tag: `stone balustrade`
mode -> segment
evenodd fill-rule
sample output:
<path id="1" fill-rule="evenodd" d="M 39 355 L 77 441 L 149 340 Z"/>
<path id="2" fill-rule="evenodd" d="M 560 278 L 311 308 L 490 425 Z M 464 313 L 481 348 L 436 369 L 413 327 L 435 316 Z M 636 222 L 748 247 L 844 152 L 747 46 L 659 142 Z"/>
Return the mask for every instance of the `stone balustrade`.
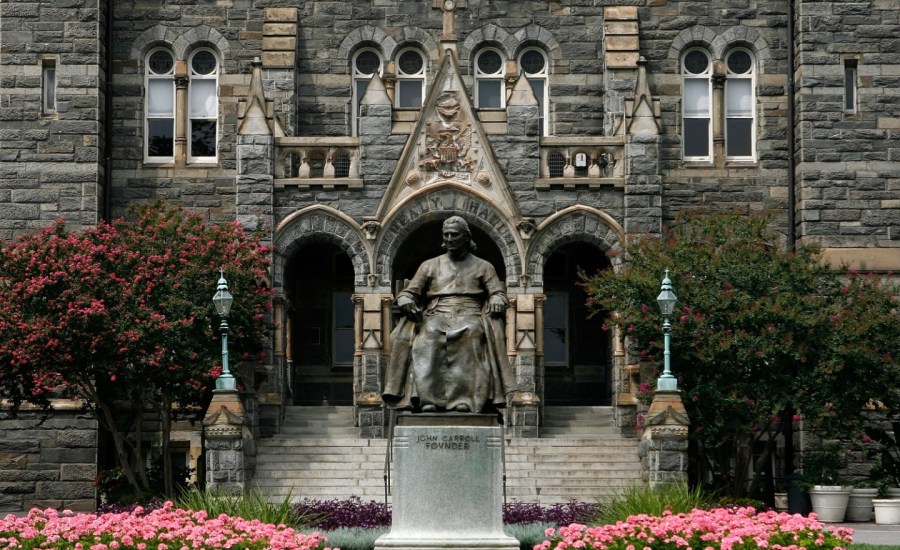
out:
<path id="1" fill-rule="evenodd" d="M 541 173 L 535 184 L 536 189 L 548 189 L 552 187 L 571 188 L 579 186 L 586 186 L 590 188 L 607 187 L 624 188 L 624 164 L 623 159 L 625 144 L 624 136 L 567 136 L 563 137 L 546 137 L 541 139 Z"/>
<path id="2" fill-rule="evenodd" d="M 275 139 L 275 188 L 290 186 L 305 188 L 316 186 L 328 189 L 342 186 L 353 189 L 363 187 L 363 181 L 359 173 L 359 139 L 355 137 L 283 137 Z"/>

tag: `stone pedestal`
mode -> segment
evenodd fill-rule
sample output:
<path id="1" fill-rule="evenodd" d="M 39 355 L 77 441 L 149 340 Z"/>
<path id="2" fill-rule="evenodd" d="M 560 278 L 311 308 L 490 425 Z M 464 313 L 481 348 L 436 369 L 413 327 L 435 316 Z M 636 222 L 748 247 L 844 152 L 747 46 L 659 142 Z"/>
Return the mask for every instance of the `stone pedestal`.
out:
<path id="1" fill-rule="evenodd" d="M 245 425 L 245 411 L 237 390 L 214 390 L 212 401 L 203 420 L 204 438 L 204 449 L 206 456 L 206 489 L 219 490 L 231 494 L 239 494 L 243 492 L 247 477 L 247 462 L 245 454 L 247 443 L 252 443 L 253 439 Z"/>
<path id="2" fill-rule="evenodd" d="M 375 550 L 438 550 L 457 549 L 518 550 L 519 541 L 504 534 L 502 518 L 502 431 L 494 415 L 452 414 L 415 414 L 401 413 L 398 418 L 393 441 L 394 464 L 393 521 L 391 531 L 376 540 Z"/>
<path id="3" fill-rule="evenodd" d="M 639 451 L 642 461 L 644 479 L 652 486 L 670 482 L 687 481 L 688 455 L 688 432 L 690 423 L 678 390 L 670 391 L 657 390 L 647 415 L 642 439 L 639 445 Z"/>

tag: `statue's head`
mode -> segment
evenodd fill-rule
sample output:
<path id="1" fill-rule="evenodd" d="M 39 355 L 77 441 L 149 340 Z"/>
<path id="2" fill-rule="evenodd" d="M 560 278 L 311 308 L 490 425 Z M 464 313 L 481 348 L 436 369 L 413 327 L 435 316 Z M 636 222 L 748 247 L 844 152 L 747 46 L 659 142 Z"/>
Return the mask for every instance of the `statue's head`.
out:
<path id="1" fill-rule="evenodd" d="M 452 216 L 444 221 L 442 227 L 443 242 L 442 247 L 450 253 L 475 250 L 476 246 L 472 238 L 470 229 L 465 219 L 459 216 Z"/>

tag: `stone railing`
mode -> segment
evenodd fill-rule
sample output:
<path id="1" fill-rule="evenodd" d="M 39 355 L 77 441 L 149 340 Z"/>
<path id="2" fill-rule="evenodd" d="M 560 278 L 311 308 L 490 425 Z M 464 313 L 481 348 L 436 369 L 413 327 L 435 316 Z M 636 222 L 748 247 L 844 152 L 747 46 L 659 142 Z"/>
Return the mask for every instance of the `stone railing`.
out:
<path id="1" fill-rule="evenodd" d="M 363 182 L 359 174 L 359 140 L 355 137 L 282 137 L 275 140 L 276 151 L 275 162 L 275 186 L 281 188 L 286 186 L 334 188 L 341 186 L 349 188 L 362 188 Z"/>
<path id="2" fill-rule="evenodd" d="M 537 189 L 548 189 L 552 187 L 569 188 L 584 186 L 591 188 L 604 187 L 624 187 L 624 136 L 566 136 L 562 137 L 546 137 L 541 139 L 541 169 L 540 178 L 534 183 Z"/>

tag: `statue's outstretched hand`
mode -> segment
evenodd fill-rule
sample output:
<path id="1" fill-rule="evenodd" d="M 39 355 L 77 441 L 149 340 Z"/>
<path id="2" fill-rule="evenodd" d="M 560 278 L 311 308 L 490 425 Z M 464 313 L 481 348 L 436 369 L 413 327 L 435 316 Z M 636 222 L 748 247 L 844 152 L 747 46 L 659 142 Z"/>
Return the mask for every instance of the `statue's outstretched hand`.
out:
<path id="1" fill-rule="evenodd" d="M 418 321 L 421 315 L 421 311 L 414 300 L 406 296 L 401 296 L 397 299 L 397 304 L 402 314 L 412 321 Z"/>
<path id="2" fill-rule="evenodd" d="M 489 313 L 493 316 L 500 316 L 504 314 L 508 306 L 506 300 L 500 295 L 493 295 L 490 299 L 488 306 Z"/>

